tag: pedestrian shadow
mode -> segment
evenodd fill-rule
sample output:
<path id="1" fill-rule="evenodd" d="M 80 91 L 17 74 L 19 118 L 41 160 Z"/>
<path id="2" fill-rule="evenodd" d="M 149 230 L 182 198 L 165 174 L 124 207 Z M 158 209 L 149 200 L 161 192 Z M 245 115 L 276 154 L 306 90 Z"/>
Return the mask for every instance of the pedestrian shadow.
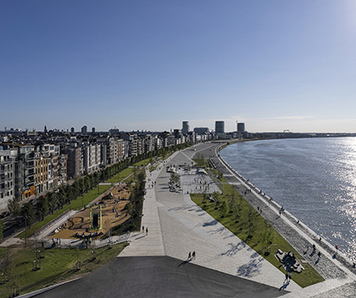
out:
<path id="1" fill-rule="evenodd" d="M 199 207 L 200 208 L 195 208 L 195 210 L 192 210 L 196 212 L 205 214 L 205 211 Z"/>
<path id="2" fill-rule="evenodd" d="M 222 228 L 219 228 L 215 230 L 210 231 L 211 234 L 214 234 L 219 233 L 219 234 L 225 231 L 227 229 L 224 227 L 220 227 Z"/>
<path id="3" fill-rule="evenodd" d="M 217 224 L 219 222 L 216 220 L 212 220 L 211 222 L 207 222 L 203 224 L 203 227 L 212 226 Z"/>
<path id="4" fill-rule="evenodd" d="M 134 238 L 134 240 L 138 240 L 142 238 L 146 237 L 146 235 L 143 235 L 137 238 Z"/>
<path id="5" fill-rule="evenodd" d="M 255 258 L 260 256 L 260 254 L 256 252 L 255 252 L 249 257 L 251 258 Z"/>
<path id="6" fill-rule="evenodd" d="M 192 211 L 190 210 L 189 209 L 192 209 L 193 206 L 191 205 L 184 205 L 182 206 L 169 208 L 168 211 L 173 211 L 186 210 L 188 209 L 188 211 Z"/>
<path id="7" fill-rule="evenodd" d="M 183 266 L 188 263 L 192 261 L 193 258 L 188 258 L 190 259 L 185 260 L 181 263 L 178 265 L 178 267 Z"/>
<path id="8" fill-rule="evenodd" d="M 227 255 L 225 256 L 230 256 L 234 255 L 239 251 L 244 248 L 245 248 L 246 244 L 245 243 L 241 241 L 242 242 L 240 242 L 235 245 L 233 243 L 229 243 L 230 249 L 225 252 L 220 254 L 222 256 Z"/>
<path id="9" fill-rule="evenodd" d="M 232 234 L 226 236 L 222 239 L 233 238 L 237 236 L 233 234 Z"/>
<path id="10" fill-rule="evenodd" d="M 284 290 L 285 290 L 290 283 L 289 279 L 288 281 L 285 280 L 283 284 L 279 289 L 279 291 Z"/>
<path id="11" fill-rule="evenodd" d="M 241 277 L 253 277 L 259 274 L 261 270 L 262 266 L 262 262 L 263 258 L 259 258 L 261 259 L 256 259 L 250 260 L 248 264 L 245 264 L 237 268 L 237 275 Z"/>

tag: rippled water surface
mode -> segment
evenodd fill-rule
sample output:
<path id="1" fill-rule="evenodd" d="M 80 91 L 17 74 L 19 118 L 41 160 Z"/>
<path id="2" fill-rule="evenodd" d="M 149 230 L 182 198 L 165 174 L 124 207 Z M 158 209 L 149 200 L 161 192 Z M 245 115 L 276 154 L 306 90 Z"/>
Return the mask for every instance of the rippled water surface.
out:
<path id="1" fill-rule="evenodd" d="M 271 197 L 291 213 L 332 244 L 337 244 L 340 250 L 356 262 L 356 138 L 311 138 L 309 139 L 286 139 L 246 142 L 234 144 L 227 147 L 220 152 L 221 156 L 238 172 Z"/>

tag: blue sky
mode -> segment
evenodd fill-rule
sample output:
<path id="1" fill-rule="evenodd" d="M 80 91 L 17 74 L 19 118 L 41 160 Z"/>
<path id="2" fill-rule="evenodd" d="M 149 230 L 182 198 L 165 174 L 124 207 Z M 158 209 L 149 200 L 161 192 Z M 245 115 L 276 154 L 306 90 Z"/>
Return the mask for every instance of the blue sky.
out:
<path id="1" fill-rule="evenodd" d="M 181 127 L 183 119 L 189 121 L 191 128 L 203 126 L 213 128 L 216 120 L 224 120 L 226 131 L 236 130 L 236 121 L 245 122 L 247 130 L 254 132 L 288 130 L 295 132 L 356 132 L 356 2 L 351 0 L 291 1 L 239 0 L 117 1 L 21 1 L 0 1 L 0 130 L 6 127 L 37 129 L 49 128 L 70 129 L 73 125 L 78 131 L 83 124 L 101 130 L 107 130 L 115 126 L 121 130 L 167 130 Z"/>

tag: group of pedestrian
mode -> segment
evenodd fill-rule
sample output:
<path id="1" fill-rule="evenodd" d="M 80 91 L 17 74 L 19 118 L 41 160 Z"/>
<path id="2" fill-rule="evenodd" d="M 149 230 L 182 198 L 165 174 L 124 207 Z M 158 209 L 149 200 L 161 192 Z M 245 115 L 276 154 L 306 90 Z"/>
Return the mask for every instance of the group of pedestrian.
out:
<path id="1" fill-rule="evenodd" d="M 251 193 L 251 189 L 245 189 L 247 190 L 243 191 L 243 195 L 244 193 L 245 195 L 249 193 Z"/>
<path id="2" fill-rule="evenodd" d="M 194 259 L 195 259 L 195 251 L 191 252 L 193 253 L 189 252 L 188 257 L 189 260 Z"/>
<path id="3" fill-rule="evenodd" d="M 285 280 L 287 281 L 292 280 L 292 273 L 290 272 L 286 272 L 285 275 Z"/>
<path id="4" fill-rule="evenodd" d="M 315 244 L 312 244 L 312 253 L 314 254 L 316 252 L 316 248 Z M 310 245 L 311 244 L 307 243 L 306 251 L 308 251 L 308 250 L 310 246 Z M 321 254 L 320 250 L 317 254 L 319 259 L 320 259 L 321 255 Z M 319 240 L 320 242 L 321 240 L 321 236 Z"/>
<path id="5" fill-rule="evenodd" d="M 284 207 L 282 206 L 279 211 L 279 215 L 281 215 L 284 210 Z"/>
<path id="6" fill-rule="evenodd" d="M 144 233 L 145 231 L 145 229 L 143 225 L 142 227 L 142 233 Z M 148 228 L 146 227 L 146 236 L 148 233 Z"/>
<path id="7" fill-rule="evenodd" d="M 52 238 L 52 245 L 53 247 L 57 245 L 61 245 L 61 238 Z"/>

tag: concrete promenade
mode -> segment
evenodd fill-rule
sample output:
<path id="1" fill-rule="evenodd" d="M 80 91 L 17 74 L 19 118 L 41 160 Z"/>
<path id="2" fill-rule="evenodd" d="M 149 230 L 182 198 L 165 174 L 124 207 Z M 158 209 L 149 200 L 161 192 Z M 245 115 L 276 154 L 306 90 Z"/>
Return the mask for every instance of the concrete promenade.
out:
<path id="1" fill-rule="evenodd" d="M 247 245 L 199 207 L 191 201 L 185 185 L 182 185 L 184 191 L 179 193 L 169 191 L 168 186 L 170 173 L 166 173 L 165 165 L 177 165 L 191 164 L 192 160 L 188 157 L 194 152 L 187 150 L 183 153 L 178 151 L 166 161 L 164 166 L 147 175 L 147 193 L 145 197 L 142 225 L 149 230 L 147 236 L 145 231 L 131 235 L 130 244 L 118 257 L 145 256 L 159 256 L 164 255 L 179 259 L 183 261 L 187 260 L 189 252 L 195 251 L 197 257 L 190 262 L 198 265 L 236 276 L 279 288 L 283 286 L 285 278 L 284 274 L 261 257 Z M 283 288 L 289 291 L 299 291 L 302 289 L 292 281 Z M 187 181 L 188 174 L 183 181 Z M 193 181 L 186 184 L 191 185 Z M 154 187 L 150 188 L 153 182 Z"/>
<path id="2" fill-rule="evenodd" d="M 169 187 L 170 173 L 166 173 L 166 166 L 192 164 L 192 158 L 200 154 L 207 158 L 213 159 L 218 171 L 222 172 L 226 180 L 234 186 L 240 194 L 251 187 L 219 158 L 216 150 L 220 144 L 214 143 L 204 143 L 175 153 L 162 163 L 151 174 L 146 167 L 146 192 L 143 208 L 142 226 L 145 228 L 139 232 L 131 233 L 128 245 L 111 265 L 104 266 L 83 279 L 58 288 L 41 297 L 73 297 L 79 293 L 75 290 L 81 288 L 81 295 L 74 297 L 84 297 L 89 293 L 99 293 L 93 284 L 100 280 L 105 284 L 100 291 L 111 288 L 119 295 L 120 290 L 129 295 L 139 297 L 148 297 L 160 287 L 166 287 L 171 282 L 177 285 L 176 292 L 172 292 L 167 288 L 167 297 L 180 295 L 186 297 L 221 297 L 224 293 L 217 290 L 216 295 L 199 294 L 202 290 L 193 296 L 194 287 L 204 289 L 201 278 L 191 282 L 196 276 L 203 277 L 209 284 L 231 289 L 241 287 L 244 283 L 252 288 L 261 285 L 261 291 L 266 291 L 266 296 L 260 295 L 255 297 L 277 297 L 281 295 L 285 297 L 354 297 L 356 293 L 356 277 L 351 266 L 330 253 L 330 245 L 324 241 L 316 242 L 316 236 L 307 227 L 296 222 L 292 215 L 285 213 L 279 216 L 277 203 L 269 204 L 265 197 L 254 191 L 243 197 L 255 208 L 262 208 L 264 218 L 324 277 L 325 281 L 303 289 L 293 281 L 286 283 L 284 273 L 273 266 L 203 210 L 191 201 L 190 196 L 187 192 L 193 190 L 197 182 L 196 175 L 181 175 L 182 192 L 170 192 Z M 191 288 L 182 294 L 179 283 L 186 282 L 191 284 Z M 307 243 L 316 245 L 317 251 L 321 252 L 320 258 L 307 247 Z M 267 296 L 267 286 L 273 287 L 276 291 Z M 196 258 L 188 258 L 188 254 L 195 251 Z M 128 276 L 132 276 L 131 281 L 126 284 L 124 280 Z M 210 178 L 206 175 L 206 182 L 212 185 Z M 137 277 L 142 284 L 134 285 Z M 245 291 L 245 295 L 233 297 L 254 297 L 254 295 L 247 296 Z M 143 279 L 149 279 L 149 287 Z M 151 292 L 152 284 L 157 286 Z M 159 278 L 159 274 L 167 275 Z M 211 192 L 216 190 L 211 186 Z M 220 272 L 228 275 L 219 275 Z M 160 259 L 168 257 L 172 259 Z"/>
<path id="3" fill-rule="evenodd" d="M 182 179 L 183 192 L 179 193 L 169 191 L 168 187 L 169 175 L 165 170 L 165 165 L 182 164 L 191 164 L 193 156 L 201 154 L 206 158 L 213 158 L 219 171 L 223 172 L 225 178 L 241 193 L 250 186 L 242 180 L 218 158 L 215 150 L 219 144 L 210 143 L 194 146 L 195 150 L 189 148 L 182 152 L 177 152 L 166 161 L 164 165 L 151 173 L 147 173 L 147 193 L 144 204 L 144 214 L 142 224 L 149 229 L 148 234 L 142 232 L 132 235 L 130 246 L 126 247 L 119 257 L 132 256 L 159 256 L 164 255 L 187 261 L 189 252 L 196 251 L 196 259 L 191 261 L 201 266 L 261 283 L 290 291 L 285 297 L 323 297 L 332 293 L 335 288 L 339 288 L 339 293 L 356 293 L 355 275 L 352 271 L 351 265 L 349 268 L 333 256 L 305 232 L 305 228 L 301 228 L 289 220 L 288 215 L 278 216 L 278 204 L 269 204 L 267 200 L 254 191 L 244 197 L 252 206 L 262 208 L 264 216 L 289 243 L 325 278 L 324 282 L 302 289 L 293 281 L 283 288 L 284 274 L 261 257 L 238 238 L 191 201 L 187 190 L 195 181 L 189 180 L 189 174 Z M 316 247 L 322 254 L 319 260 L 316 254 L 306 250 L 307 243 L 311 244 L 315 243 Z M 152 181 L 155 185 L 151 189 Z"/>

